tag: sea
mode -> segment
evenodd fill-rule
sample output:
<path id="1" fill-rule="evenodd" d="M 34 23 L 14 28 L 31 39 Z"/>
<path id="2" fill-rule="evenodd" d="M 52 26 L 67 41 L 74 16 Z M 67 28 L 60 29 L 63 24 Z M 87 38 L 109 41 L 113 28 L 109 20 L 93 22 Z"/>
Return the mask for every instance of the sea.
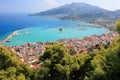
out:
<path id="1" fill-rule="evenodd" d="M 17 30 L 19 30 L 17 34 L 18 35 L 13 37 L 9 40 L 10 41 L 3 44 L 6 46 L 18 46 L 26 43 L 29 42 L 33 43 L 38 42 L 50 42 L 55 41 L 61 39 L 81 38 L 83 38 L 87 36 L 95 35 L 99 35 L 104 34 L 109 32 L 109 30 L 103 27 L 101 28 L 94 27 L 93 24 L 87 23 L 88 22 L 83 22 L 67 20 L 63 20 L 55 18 L 51 18 L 40 16 L 27 16 L 30 14 L 24 13 L 25 14 L 21 13 L 12 14 L 14 13 L 8 14 L 9 13 L 5 14 L 0 14 L 0 41 L 3 40 L 9 35 L 13 32 Z M 62 28 L 62 31 L 59 30 L 59 28 Z"/>

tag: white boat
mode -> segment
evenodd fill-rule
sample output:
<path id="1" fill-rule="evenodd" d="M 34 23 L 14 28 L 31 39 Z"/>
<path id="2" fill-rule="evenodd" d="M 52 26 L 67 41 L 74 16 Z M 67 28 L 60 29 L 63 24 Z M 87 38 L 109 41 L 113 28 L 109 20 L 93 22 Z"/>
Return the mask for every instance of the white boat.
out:
<path id="1" fill-rule="evenodd" d="M 28 35 L 29 34 L 28 29 L 29 28 L 26 28 L 26 32 L 25 35 Z"/>

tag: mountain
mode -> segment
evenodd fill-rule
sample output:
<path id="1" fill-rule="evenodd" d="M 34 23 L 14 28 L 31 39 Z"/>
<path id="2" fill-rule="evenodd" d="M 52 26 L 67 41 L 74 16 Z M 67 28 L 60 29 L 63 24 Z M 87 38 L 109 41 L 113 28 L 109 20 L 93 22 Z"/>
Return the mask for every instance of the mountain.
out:
<path id="1" fill-rule="evenodd" d="M 120 17 L 120 10 L 115 10 L 117 11 L 113 11 L 113 14 L 116 15 L 116 18 L 117 16 Z"/>
<path id="2" fill-rule="evenodd" d="M 81 21 L 94 22 L 99 23 L 101 21 L 103 22 L 104 21 L 111 23 L 111 22 L 114 23 L 119 17 L 120 19 L 120 10 L 112 11 L 106 10 L 96 6 L 91 5 L 84 3 L 70 3 L 72 4 L 67 4 L 63 6 L 56 8 L 52 9 L 42 12 L 34 14 L 36 16 L 45 16 L 58 18 L 62 19 L 77 20 Z"/>
<path id="3" fill-rule="evenodd" d="M 105 12 L 107 11 L 103 9 L 98 7 L 94 6 L 84 3 L 71 3 L 73 4 L 69 4 L 56 8 L 43 12 L 37 13 L 37 15 L 44 15 L 48 16 L 57 15 L 64 15 L 62 14 L 67 15 L 77 15 L 91 13 L 96 13 Z"/>

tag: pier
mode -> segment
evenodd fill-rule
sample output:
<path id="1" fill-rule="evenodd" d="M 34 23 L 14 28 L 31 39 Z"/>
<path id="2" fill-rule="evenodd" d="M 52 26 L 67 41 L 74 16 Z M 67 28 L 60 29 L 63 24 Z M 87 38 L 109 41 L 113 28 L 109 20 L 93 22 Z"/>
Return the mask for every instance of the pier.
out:
<path id="1" fill-rule="evenodd" d="M 0 41 L 0 45 L 2 45 L 6 42 L 7 42 L 13 37 L 17 35 L 18 30 L 16 31 L 15 31 L 5 38 L 4 40 Z"/>
<path id="2" fill-rule="evenodd" d="M 24 29 L 17 30 L 13 32 L 3 40 L 0 41 L 0 46 L 1 46 L 6 42 L 10 42 L 10 39 L 15 36 L 18 36 L 19 35 L 18 32 L 23 30 L 30 29 L 28 28 L 22 28 Z"/>

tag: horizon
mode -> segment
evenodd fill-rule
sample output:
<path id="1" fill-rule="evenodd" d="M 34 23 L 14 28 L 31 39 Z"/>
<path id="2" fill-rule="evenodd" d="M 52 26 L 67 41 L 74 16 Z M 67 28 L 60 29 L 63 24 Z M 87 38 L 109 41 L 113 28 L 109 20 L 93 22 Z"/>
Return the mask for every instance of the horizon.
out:
<path id="1" fill-rule="evenodd" d="M 0 13 L 33 13 L 45 11 L 53 8 L 58 8 L 56 7 L 62 6 L 66 4 L 70 4 L 75 2 L 76 3 L 85 3 L 95 6 L 108 10 L 114 11 L 120 9 L 120 4 L 119 6 L 120 1 L 116 0 L 114 0 L 114 4 L 116 5 L 112 6 L 113 5 L 113 1 L 109 1 L 109 2 L 102 0 L 101 2 L 100 0 L 96 1 L 92 0 L 79 0 L 73 1 L 75 0 L 65 0 L 67 1 L 62 0 L 58 1 L 60 0 L 37 0 L 33 1 L 29 0 L 25 0 L 25 1 L 22 0 L 18 1 L 14 0 L 7 1 L 9 0 L 2 0 L 0 4 Z"/>

